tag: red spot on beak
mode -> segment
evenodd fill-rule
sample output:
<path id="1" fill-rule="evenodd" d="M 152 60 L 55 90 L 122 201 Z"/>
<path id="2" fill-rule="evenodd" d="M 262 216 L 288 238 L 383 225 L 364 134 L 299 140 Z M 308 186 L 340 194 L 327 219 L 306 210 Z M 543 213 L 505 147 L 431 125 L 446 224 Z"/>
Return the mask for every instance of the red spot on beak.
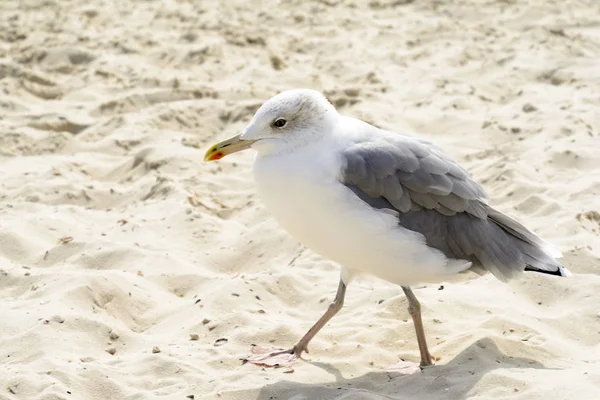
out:
<path id="1" fill-rule="evenodd" d="M 220 152 L 216 152 L 211 155 L 210 156 L 209 161 L 218 160 L 224 157 L 224 153 L 219 151 Z"/>

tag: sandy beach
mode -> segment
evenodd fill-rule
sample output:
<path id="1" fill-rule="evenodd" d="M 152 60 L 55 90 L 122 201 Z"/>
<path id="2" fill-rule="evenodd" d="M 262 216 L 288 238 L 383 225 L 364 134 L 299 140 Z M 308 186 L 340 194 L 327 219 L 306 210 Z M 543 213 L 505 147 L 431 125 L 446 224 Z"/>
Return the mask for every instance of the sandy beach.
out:
<path id="1" fill-rule="evenodd" d="M 367 0 L 270 1 L 168 0 L 140 1 L 24 0 L 0 2 L 0 400 L 29 399 L 139 400 L 144 399 L 300 400 L 403 399 L 599 399 L 600 393 L 600 30 L 598 1 L 480 0 L 451 1 Z M 322 90 L 339 111 L 383 128 L 432 140 L 460 162 L 486 190 L 492 204 L 559 247 L 573 276 L 570 280 L 530 273 L 506 285 L 489 275 L 446 284 L 416 287 L 431 351 L 440 358 L 436 366 L 410 376 L 391 377 L 384 368 L 401 360 L 419 361 L 419 352 L 402 288 L 372 277 L 360 276 L 349 286 L 344 309 L 312 340 L 308 357 L 289 368 L 262 368 L 242 361 L 254 344 L 289 347 L 322 315 L 337 288 L 339 267 L 298 244 L 270 216 L 253 188 L 251 151 L 240 153 L 214 163 L 203 163 L 203 153 L 210 144 L 240 132 L 263 101 L 284 90 L 304 87 Z"/>

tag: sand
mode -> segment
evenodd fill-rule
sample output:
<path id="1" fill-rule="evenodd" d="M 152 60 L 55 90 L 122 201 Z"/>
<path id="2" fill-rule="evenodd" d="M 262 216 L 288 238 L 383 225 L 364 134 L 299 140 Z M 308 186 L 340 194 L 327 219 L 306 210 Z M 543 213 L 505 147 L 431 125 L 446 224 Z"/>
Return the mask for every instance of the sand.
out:
<path id="1" fill-rule="evenodd" d="M 42 1 L 1 1 L 0 7 L 0 399 L 352 399 L 598 399 L 600 395 L 600 33 L 598 1 L 399 1 L 395 0 L 351 1 Z M 436 366 L 414 376 L 392 377 L 383 369 L 401 358 L 416 362 L 420 356 L 401 288 L 366 275 L 349 286 L 345 307 L 311 343 L 308 359 L 289 368 L 265 369 L 239 361 L 250 354 L 250 344 L 290 346 L 320 317 L 337 288 L 338 266 L 303 248 L 278 227 L 256 196 L 251 173 L 252 153 L 240 153 L 213 164 L 202 163 L 203 152 L 211 143 L 239 132 L 262 102 L 280 91 L 302 86 L 323 90 L 342 113 L 391 129 L 432 139 L 460 161 L 488 191 L 491 203 L 559 246 L 574 277 L 567 280 L 530 273 L 506 286 L 489 275 L 459 283 L 414 288 L 422 304 L 431 351 L 440 358 Z"/>

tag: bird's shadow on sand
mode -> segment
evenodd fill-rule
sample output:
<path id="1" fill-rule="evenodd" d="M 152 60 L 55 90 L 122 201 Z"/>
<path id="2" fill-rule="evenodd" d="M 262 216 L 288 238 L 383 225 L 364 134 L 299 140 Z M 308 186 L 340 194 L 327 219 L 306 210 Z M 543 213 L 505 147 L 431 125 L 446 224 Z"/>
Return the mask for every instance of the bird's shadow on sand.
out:
<path id="1" fill-rule="evenodd" d="M 413 399 L 417 400 L 438 399 L 465 399 L 471 390 L 484 375 L 496 369 L 520 368 L 549 369 L 535 360 L 503 355 L 491 339 L 483 338 L 472 344 L 446 364 L 433 366 L 413 375 L 391 377 L 386 371 L 371 372 L 358 377 L 344 378 L 338 369 L 327 363 L 314 362 L 310 364 L 321 368 L 333 376 L 335 380 L 324 383 L 311 384 L 288 381 L 280 381 L 260 389 L 257 400 L 274 400 L 293 399 L 297 400 L 312 399 L 326 400 L 331 399 L 367 399 L 371 400 L 388 399 Z M 513 391 L 514 387 L 506 387 L 507 394 Z"/>

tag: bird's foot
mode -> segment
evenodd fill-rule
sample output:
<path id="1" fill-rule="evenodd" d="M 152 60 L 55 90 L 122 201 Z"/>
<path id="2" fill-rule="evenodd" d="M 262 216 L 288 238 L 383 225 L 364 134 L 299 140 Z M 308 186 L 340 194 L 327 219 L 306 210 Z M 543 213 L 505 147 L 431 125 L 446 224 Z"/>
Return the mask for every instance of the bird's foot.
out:
<path id="1" fill-rule="evenodd" d="M 422 359 L 420 364 L 420 368 L 423 369 L 430 367 L 434 365 L 436 361 L 440 360 L 440 357 L 438 356 L 433 356 L 427 352 L 427 357 L 426 359 Z"/>
<path id="2" fill-rule="evenodd" d="M 417 373 L 421 371 L 434 365 L 434 361 L 439 359 L 439 357 L 437 358 L 430 356 L 429 360 L 422 360 L 421 363 L 415 363 L 402 360 L 401 361 L 384 369 L 392 376 L 396 376 L 409 375 Z"/>
<path id="3" fill-rule="evenodd" d="M 256 345 L 251 346 L 253 355 L 243 360 L 260 366 L 275 367 L 275 368 L 288 366 L 292 364 L 301 357 L 303 351 L 309 352 L 308 351 L 305 346 L 304 348 L 298 344 L 290 349 L 285 350 L 271 347 L 264 347 Z"/>
<path id="4" fill-rule="evenodd" d="M 387 372 L 392 376 L 398 376 L 409 375 L 417 373 L 421 371 L 421 367 L 420 364 L 402 360 L 397 363 L 387 367 L 385 370 Z"/>

